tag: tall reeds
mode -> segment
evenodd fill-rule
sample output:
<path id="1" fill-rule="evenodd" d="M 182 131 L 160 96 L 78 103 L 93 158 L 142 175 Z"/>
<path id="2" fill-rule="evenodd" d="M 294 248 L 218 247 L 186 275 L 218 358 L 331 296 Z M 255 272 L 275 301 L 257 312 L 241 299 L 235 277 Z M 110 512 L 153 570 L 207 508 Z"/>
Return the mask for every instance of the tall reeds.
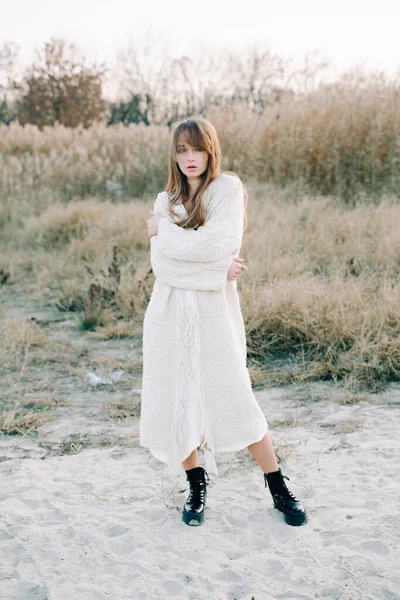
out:
<path id="1" fill-rule="evenodd" d="M 400 195 L 400 81 L 387 79 L 383 74 L 363 77 L 354 72 L 338 81 L 297 97 L 282 95 L 280 102 L 267 107 L 261 115 L 257 115 L 245 104 L 209 109 L 206 115 L 215 124 L 221 139 L 224 168 L 237 171 L 244 180 L 251 178 L 284 186 L 291 182 L 300 182 L 307 192 L 334 195 L 354 205 L 357 200 L 377 200 L 384 194 Z M 0 194 L 3 199 L 22 192 L 49 189 L 68 202 L 73 196 L 99 195 L 103 197 L 131 198 L 154 193 L 166 184 L 167 161 L 170 132 L 167 126 L 124 125 L 120 124 L 107 127 L 103 122 L 88 128 L 45 127 L 41 132 L 36 126 L 12 124 L 0 126 Z"/>
<path id="2" fill-rule="evenodd" d="M 223 152 L 223 168 L 238 172 L 249 192 L 248 221 L 241 253 L 249 268 L 238 281 L 246 326 L 249 356 L 268 365 L 274 364 L 291 379 L 324 378 L 344 379 L 354 388 L 365 386 L 375 389 L 388 380 L 400 380 L 400 238 L 398 197 L 400 193 L 400 115 L 398 82 L 388 82 L 382 75 L 366 79 L 349 77 L 294 100 L 284 100 L 257 116 L 243 106 L 209 110 L 208 116 L 219 131 Z M 0 128 L 0 285 L 8 285 L 30 273 L 36 278 L 38 290 L 45 290 L 61 310 L 84 310 L 86 322 L 106 325 L 112 330 L 113 319 L 133 319 L 136 328 L 141 324 L 152 286 L 146 222 L 157 192 L 165 188 L 170 133 L 167 127 L 138 125 L 106 127 L 103 123 L 84 129 L 22 127 L 16 123 Z"/>

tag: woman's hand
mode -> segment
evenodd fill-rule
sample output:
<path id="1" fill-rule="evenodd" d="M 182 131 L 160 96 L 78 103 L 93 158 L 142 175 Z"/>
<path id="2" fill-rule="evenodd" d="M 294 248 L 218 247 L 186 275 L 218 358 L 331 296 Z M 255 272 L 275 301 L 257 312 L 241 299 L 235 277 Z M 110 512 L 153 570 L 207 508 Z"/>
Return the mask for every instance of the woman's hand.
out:
<path id="1" fill-rule="evenodd" d="M 158 228 L 160 219 L 163 218 L 161 214 L 152 210 L 150 210 L 153 216 L 149 218 L 146 222 L 148 231 L 148 237 L 151 237 L 155 235 L 158 235 Z"/>
<path id="2" fill-rule="evenodd" d="M 235 257 L 229 270 L 227 276 L 228 280 L 235 280 L 237 277 L 242 271 L 243 270 L 247 270 L 247 266 L 242 269 L 241 263 L 245 260 L 243 258 Z"/>

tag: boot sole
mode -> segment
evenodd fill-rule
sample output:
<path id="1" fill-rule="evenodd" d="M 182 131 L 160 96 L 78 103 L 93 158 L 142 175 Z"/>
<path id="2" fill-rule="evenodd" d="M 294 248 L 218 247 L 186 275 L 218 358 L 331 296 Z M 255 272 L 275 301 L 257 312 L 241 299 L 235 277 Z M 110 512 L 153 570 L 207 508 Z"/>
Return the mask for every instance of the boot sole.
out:
<path id="1" fill-rule="evenodd" d="M 285 516 L 285 521 L 290 525 L 295 526 L 299 526 L 303 525 L 307 523 L 307 518 L 306 516 L 302 517 L 288 517 L 286 514 Z"/>
<path id="2" fill-rule="evenodd" d="M 307 514 L 301 515 L 297 517 L 292 515 L 287 515 L 276 506 L 273 507 L 283 513 L 285 522 L 290 525 L 295 526 L 300 526 L 307 523 L 308 521 Z"/>
<path id="3" fill-rule="evenodd" d="M 193 513 L 189 513 L 184 510 L 182 514 L 182 519 L 184 523 L 190 526 L 198 526 L 203 524 L 204 522 L 204 510 L 202 513 L 198 514 Z"/>

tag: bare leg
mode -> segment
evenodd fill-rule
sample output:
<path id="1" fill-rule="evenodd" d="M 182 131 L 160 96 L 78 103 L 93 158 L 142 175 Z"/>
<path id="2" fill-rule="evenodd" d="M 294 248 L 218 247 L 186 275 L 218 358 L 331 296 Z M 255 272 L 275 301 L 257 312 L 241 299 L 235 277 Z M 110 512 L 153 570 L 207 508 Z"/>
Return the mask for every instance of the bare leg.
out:
<path id="1" fill-rule="evenodd" d="M 248 446 L 249 451 L 256 460 L 264 473 L 265 487 L 268 487 L 273 499 L 274 507 L 281 511 L 284 515 L 285 521 L 290 525 L 294 525 L 298 526 L 307 522 L 307 513 L 301 501 L 293 495 L 287 487 L 284 481 L 284 477 L 278 466 L 271 439 L 267 432 L 264 437 L 258 442 Z"/>
<path id="2" fill-rule="evenodd" d="M 186 460 L 182 462 L 183 467 L 185 470 L 189 470 L 198 466 L 198 452 L 196 448 L 189 456 Z"/>
<path id="3" fill-rule="evenodd" d="M 279 469 L 274 450 L 271 439 L 267 432 L 264 437 L 259 442 L 249 445 L 248 449 L 252 455 L 256 460 L 264 473 L 268 473 L 276 471 Z"/>

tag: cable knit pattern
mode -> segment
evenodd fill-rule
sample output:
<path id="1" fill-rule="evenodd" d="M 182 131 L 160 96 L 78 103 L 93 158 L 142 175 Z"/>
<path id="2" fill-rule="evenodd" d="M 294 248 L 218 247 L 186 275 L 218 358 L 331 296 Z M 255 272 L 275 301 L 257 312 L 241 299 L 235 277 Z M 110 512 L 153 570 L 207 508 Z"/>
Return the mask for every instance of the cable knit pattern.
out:
<path id="1" fill-rule="evenodd" d="M 142 446 L 149 448 L 154 456 L 167 464 L 171 474 L 183 473 L 182 463 L 197 446 L 203 448 L 207 472 L 218 474 L 215 458 L 215 451 L 231 451 L 241 449 L 261 439 L 267 430 L 267 422 L 252 392 L 250 378 L 246 365 L 246 340 L 236 281 L 227 280 L 227 273 L 234 257 L 239 255 L 242 240 L 244 200 L 242 184 L 237 177 L 223 174 L 211 183 L 207 191 L 207 218 L 205 224 L 196 230 L 179 227 L 168 213 L 168 195 L 165 191 L 158 194 L 153 210 L 161 213 L 158 236 L 151 236 L 151 263 L 156 279 L 143 324 L 143 367 L 140 442 Z M 175 206 L 176 214 L 187 215 L 182 203 Z"/>

